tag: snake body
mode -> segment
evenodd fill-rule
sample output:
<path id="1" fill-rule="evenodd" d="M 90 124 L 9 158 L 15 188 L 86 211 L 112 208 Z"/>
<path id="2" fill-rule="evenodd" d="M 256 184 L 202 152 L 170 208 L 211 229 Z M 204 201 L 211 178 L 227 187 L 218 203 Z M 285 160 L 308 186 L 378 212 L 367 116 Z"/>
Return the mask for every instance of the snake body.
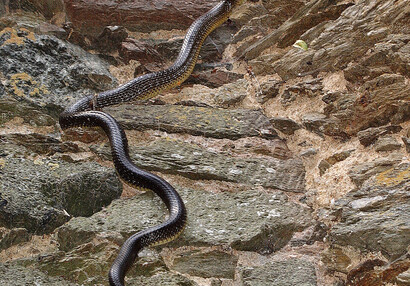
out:
<path id="1" fill-rule="evenodd" d="M 165 243 L 174 239 L 182 232 L 186 224 L 186 210 L 183 202 L 176 190 L 167 182 L 154 174 L 141 170 L 133 164 L 129 156 L 127 139 L 124 131 L 115 119 L 107 113 L 95 110 L 108 106 L 131 101 L 151 98 L 166 90 L 180 85 L 191 73 L 198 58 L 201 47 L 207 36 L 216 28 L 228 19 L 234 7 L 241 4 L 244 0 L 227 0 L 219 2 L 216 6 L 196 20 L 189 28 L 176 61 L 167 69 L 140 76 L 117 88 L 97 94 L 84 97 L 62 112 L 58 121 L 62 129 L 81 126 L 100 127 L 104 130 L 110 141 L 113 160 L 116 170 L 122 180 L 135 187 L 153 190 L 162 200 L 166 205 L 169 211 L 169 217 L 165 222 L 137 233 L 128 238 L 122 246 L 109 272 L 109 279 L 110 285 L 119 286 L 124 284 L 124 277 L 142 248 Z"/>

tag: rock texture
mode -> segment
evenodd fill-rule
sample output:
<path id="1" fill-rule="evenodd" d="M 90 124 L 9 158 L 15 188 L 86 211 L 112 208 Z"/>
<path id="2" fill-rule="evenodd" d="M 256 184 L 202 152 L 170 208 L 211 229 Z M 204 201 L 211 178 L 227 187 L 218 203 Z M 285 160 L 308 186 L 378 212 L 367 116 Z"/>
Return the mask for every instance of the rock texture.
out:
<path id="1" fill-rule="evenodd" d="M 142 250 L 126 276 L 126 285 L 161 285 L 230 286 L 235 285 L 400 286 L 409 284 L 410 252 L 409 178 L 410 103 L 409 99 L 410 31 L 408 0 L 384 0 L 249 0 L 236 9 L 229 20 L 213 32 L 204 42 L 194 72 L 182 85 L 151 100 L 124 104 L 104 109 L 118 120 L 127 134 L 131 158 L 137 166 L 161 176 L 178 190 L 188 209 L 187 228 L 174 242 Z M 2 0 L 0 7 L 0 281 L 5 285 L 107 285 L 107 273 L 125 239 L 136 232 L 161 222 L 168 216 L 164 204 L 151 192 L 122 185 L 115 174 L 106 134 L 97 128 L 75 128 L 61 132 L 57 119 L 62 110 L 81 97 L 110 89 L 139 75 L 161 70 L 172 63 L 180 51 L 186 28 L 197 18 L 219 1 L 31 0 Z M 304 40 L 308 46 L 306 51 L 292 46 L 296 40 Z"/>
<path id="2" fill-rule="evenodd" d="M 107 109 L 125 128 L 138 130 L 151 129 L 159 130 L 174 133 L 187 133 L 193 135 L 199 135 L 207 137 L 237 139 L 242 137 L 259 136 L 266 138 L 277 138 L 277 133 L 273 128 L 268 118 L 260 110 L 250 110 L 244 109 L 230 110 L 191 106 L 173 105 L 153 105 L 143 106 L 132 105 L 128 106 L 111 107 Z"/>

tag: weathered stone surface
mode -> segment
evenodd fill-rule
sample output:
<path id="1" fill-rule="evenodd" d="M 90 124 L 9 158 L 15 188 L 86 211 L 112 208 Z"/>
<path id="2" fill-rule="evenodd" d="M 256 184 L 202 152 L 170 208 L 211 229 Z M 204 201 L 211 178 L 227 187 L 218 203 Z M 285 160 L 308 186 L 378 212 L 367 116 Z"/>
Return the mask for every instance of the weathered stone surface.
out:
<path id="1" fill-rule="evenodd" d="M 221 153 L 211 152 L 196 146 L 172 140 L 159 140 L 148 146 L 132 147 L 130 153 L 134 163 L 142 169 L 160 171 L 165 173 L 178 174 L 194 179 L 211 179 L 235 182 L 254 185 L 261 185 L 265 187 L 296 192 L 304 192 L 304 182 L 305 171 L 301 159 L 294 159 L 282 160 L 274 158 L 264 159 L 266 158 L 237 158 Z M 110 157 L 109 148 L 102 150 L 95 150 L 106 158 Z"/>
<path id="2" fill-rule="evenodd" d="M 333 117 L 329 117 L 322 113 L 314 112 L 312 113 L 307 113 L 302 116 L 302 125 L 308 130 L 316 133 L 321 136 L 326 135 L 338 137 L 344 139 L 348 138 L 348 136 L 340 127 L 340 120 Z"/>
<path id="3" fill-rule="evenodd" d="M 314 97 L 320 95 L 323 89 L 322 80 L 321 78 L 317 78 L 313 79 L 310 79 L 306 80 L 294 85 L 286 87 L 281 95 L 281 102 L 283 105 L 287 105 L 294 101 L 299 97 L 305 96 L 306 97 Z"/>
<path id="4" fill-rule="evenodd" d="M 183 252 L 173 259 L 173 264 L 172 269 L 180 273 L 187 274 L 200 277 L 209 278 L 213 277 L 218 278 L 234 279 L 235 271 L 236 266 L 239 259 L 234 255 L 219 251 L 215 251 L 203 252 L 194 250 L 194 251 Z"/>
<path id="5" fill-rule="evenodd" d="M 139 130 L 154 129 L 168 132 L 187 133 L 193 135 L 199 135 L 207 137 L 236 139 L 241 137 L 258 136 L 269 138 L 275 138 L 277 135 L 267 117 L 260 110 L 250 110 L 242 109 L 230 110 L 190 106 L 172 105 L 154 105 L 144 106 L 127 105 L 123 106 L 112 107 L 105 109 L 112 115 L 127 129 L 134 129 Z"/>
<path id="6" fill-rule="evenodd" d="M 18 101 L 12 98 L 1 98 L 5 95 L 0 93 L 0 125 L 14 118 L 15 117 L 19 117 L 23 119 L 25 123 L 35 126 L 47 126 L 54 125 L 56 121 L 53 117 L 42 112 L 26 103 Z"/>
<path id="7" fill-rule="evenodd" d="M 351 246 L 364 252 L 381 252 L 386 256 L 393 260 L 407 252 L 407 248 L 410 243 L 410 207 L 409 203 L 410 173 L 410 164 L 403 163 L 378 174 L 369 180 L 360 188 L 350 192 L 346 197 L 337 201 L 336 205 L 341 213 L 341 221 L 332 228 L 330 232 L 330 240 L 332 245 Z"/>
<path id="8" fill-rule="evenodd" d="M 392 263 L 391 264 L 378 258 L 374 259 L 369 259 L 361 263 L 353 268 L 347 275 L 347 281 L 346 285 L 364 286 L 371 285 L 385 285 L 389 283 L 397 285 L 398 276 L 410 267 L 410 256 L 408 256 L 407 259 L 400 258 Z"/>
<path id="9" fill-rule="evenodd" d="M 99 50 L 107 53 L 108 52 L 114 52 L 118 50 L 119 50 L 122 45 L 122 43 L 128 36 L 128 34 L 125 28 L 121 26 L 106 26 L 96 40 L 94 46 Z"/>
<path id="10" fill-rule="evenodd" d="M 67 105 L 87 93 L 93 93 L 97 90 L 104 90 L 113 87 L 115 80 L 108 71 L 108 65 L 97 57 L 86 52 L 78 47 L 62 41 L 52 36 L 36 35 L 23 28 L 17 29 L 7 28 L 0 32 L 0 57 L 4 59 L 0 63 L 0 71 L 6 78 L 5 84 L 6 88 L 6 93 L 19 100 L 27 102 L 39 109 L 55 116 Z"/>
<path id="11" fill-rule="evenodd" d="M 410 138 L 406 137 L 402 137 L 403 142 L 405 145 L 407 153 L 410 153 Z"/>
<path id="12" fill-rule="evenodd" d="M 290 135 L 294 134 L 295 131 L 301 128 L 301 127 L 299 124 L 292 120 L 288 118 L 278 117 L 272 117 L 274 118 L 270 118 L 270 122 L 273 124 L 274 128 L 279 130 L 285 134 Z"/>
<path id="13" fill-rule="evenodd" d="M 4 165 L 1 169 L 0 193 L 2 202 L 0 208 L 0 225 L 10 228 L 25 227 L 29 232 L 41 234 L 50 232 L 67 221 L 71 215 L 76 216 L 81 215 L 88 216 L 97 211 L 121 195 L 122 187 L 113 171 L 94 163 L 86 163 L 77 165 L 65 163 L 60 161 L 47 161 L 39 160 L 34 162 L 28 159 L 8 157 L 4 158 Z"/>
<path id="14" fill-rule="evenodd" d="M 332 2 L 325 0 L 310 2 L 309 4 L 301 7 L 293 16 L 277 29 L 268 35 L 259 40 L 245 51 L 242 56 L 248 59 L 253 59 L 262 53 L 261 52 L 272 45 L 272 43 L 276 43 L 278 47 L 284 48 L 293 44 L 305 32 L 311 28 L 316 26 L 320 26 L 319 24 L 327 21 L 337 19 L 345 9 L 352 5 L 351 3 L 336 3 L 336 5 Z"/>
<path id="15" fill-rule="evenodd" d="M 168 272 L 159 272 L 154 275 L 150 277 L 142 277 L 142 276 L 129 279 L 127 282 L 127 285 L 134 286 L 144 285 L 151 286 L 165 285 L 176 286 L 195 286 L 199 285 L 196 282 L 192 281 L 185 277 L 177 274 L 175 274 Z"/>
<path id="16" fill-rule="evenodd" d="M 17 1 L 4 1 L 9 7 L 9 12 L 13 12 L 21 10 L 42 14 L 46 19 L 50 19 L 57 14 L 64 12 L 64 5 L 62 0 L 21 0 Z"/>
<path id="17" fill-rule="evenodd" d="M 247 94 L 248 82 L 245 78 L 232 83 L 226 84 L 220 87 L 215 91 L 214 100 L 217 105 L 223 107 L 229 107 L 239 103 L 245 98 Z"/>
<path id="18" fill-rule="evenodd" d="M 227 71 L 226 69 L 216 68 L 211 70 L 207 70 L 201 71 L 195 68 L 193 72 L 189 78 L 182 85 L 199 84 L 212 88 L 217 88 L 227 84 L 235 82 L 243 78 L 243 75 Z"/>
<path id="19" fill-rule="evenodd" d="M 83 1 L 75 0 L 64 0 L 68 17 L 73 24 L 74 28 L 89 37 L 92 37 L 99 34 L 105 26 L 112 25 L 122 25 L 129 30 L 146 32 L 164 29 L 176 29 L 187 28 L 192 22 L 195 19 L 210 9 L 218 2 L 217 0 L 188 2 L 180 0 L 166 1 L 158 1 L 148 2 L 141 0 L 131 2 L 120 0 L 110 0 L 102 2 L 97 2 L 90 0 Z"/>
<path id="20" fill-rule="evenodd" d="M 364 130 L 357 133 L 357 136 L 361 144 L 365 146 L 368 146 L 375 142 L 379 136 L 382 136 L 388 134 L 392 134 L 400 132 L 402 129 L 402 127 L 398 125 L 393 125 L 389 126 L 386 126 L 370 128 Z"/>
<path id="21" fill-rule="evenodd" d="M 269 80 L 267 81 L 262 83 L 260 87 L 262 89 L 256 94 L 257 100 L 258 102 L 262 104 L 269 100 L 270 99 L 275 97 L 279 94 L 279 90 L 281 82 L 276 80 Z"/>
<path id="22" fill-rule="evenodd" d="M 393 167 L 397 164 L 402 160 L 401 156 L 393 154 L 387 157 L 376 159 L 369 162 L 359 164 L 353 167 L 348 173 L 350 178 L 357 186 L 361 186 L 363 183 L 365 181 L 374 175 L 381 173 Z"/>
<path id="23" fill-rule="evenodd" d="M 354 150 L 349 150 L 341 152 L 340 152 L 333 155 L 325 159 L 321 160 L 321 161 L 318 166 L 321 175 L 323 175 L 329 168 L 335 164 L 344 160 L 348 158 Z"/>
<path id="24" fill-rule="evenodd" d="M 263 253 L 275 251 L 286 245 L 296 231 L 300 231 L 312 224 L 312 219 L 309 211 L 297 204 L 287 201 L 286 195 L 279 193 L 263 193 L 251 190 L 238 193 L 211 193 L 198 190 L 190 190 L 177 188 L 186 205 L 188 212 L 188 224 L 182 235 L 170 244 L 174 246 L 182 246 L 186 245 L 195 246 L 228 245 L 235 249 L 242 250 L 263 252 Z M 68 250 L 93 239 L 100 232 L 114 232 L 121 233 L 126 238 L 136 232 L 157 224 L 163 220 L 166 212 L 164 207 L 159 198 L 148 192 L 126 200 L 117 200 L 104 210 L 88 218 L 79 217 L 71 219 L 68 223 L 58 228 L 57 235 L 61 250 Z M 139 219 L 134 219 L 138 213 Z"/>
<path id="25" fill-rule="evenodd" d="M 24 242 L 28 241 L 31 237 L 31 236 L 27 231 L 25 228 L 18 228 L 12 229 L 0 228 L 0 250 L 6 249 L 14 245 Z"/>
<path id="26" fill-rule="evenodd" d="M 41 272 L 36 270 L 24 268 L 24 267 L 5 264 L 0 263 L 0 282 L 4 285 L 8 285 L 23 286 L 27 285 L 62 286 L 74 286 L 78 284 L 76 284 L 65 281 L 61 278 L 52 278 Z"/>
<path id="27" fill-rule="evenodd" d="M 389 136 L 382 136 L 384 137 L 379 137 L 375 143 L 374 147 L 377 152 L 384 151 L 390 151 L 397 150 L 401 148 L 401 144 L 393 137 Z"/>
<path id="28" fill-rule="evenodd" d="M 299 259 L 291 259 L 284 261 L 278 261 L 267 263 L 261 266 L 249 267 L 244 267 L 240 268 L 241 285 L 246 286 L 273 285 L 278 286 L 317 286 L 315 268 L 313 264 L 307 261 Z"/>
<path id="29" fill-rule="evenodd" d="M 16 144 L 21 145 L 30 150 L 36 153 L 41 154 L 47 154 L 51 155 L 57 152 L 59 153 L 68 152 L 79 152 L 79 146 L 71 142 L 63 142 L 59 140 L 52 137 L 40 134 L 34 133 L 28 134 L 12 133 L 5 135 L 0 135 L 0 140 L 3 142 L 10 142 Z"/>

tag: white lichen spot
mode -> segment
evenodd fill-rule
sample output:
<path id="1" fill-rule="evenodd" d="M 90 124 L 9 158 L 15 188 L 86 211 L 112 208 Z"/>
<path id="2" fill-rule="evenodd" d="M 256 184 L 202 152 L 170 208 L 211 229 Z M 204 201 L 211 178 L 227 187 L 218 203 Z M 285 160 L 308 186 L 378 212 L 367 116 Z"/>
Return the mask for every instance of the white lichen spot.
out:
<path id="1" fill-rule="evenodd" d="M 216 169 L 214 167 L 210 166 L 207 166 L 203 167 L 203 170 L 207 171 L 211 171 L 212 172 L 216 171 Z"/>
<path id="2" fill-rule="evenodd" d="M 369 198 L 364 198 L 356 200 L 351 202 L 351 207 L 354 209 L 360 209 L 366 207 L 375 203 L 383 200 L 386 199 L 386 196 L 375 196 L 377 197 Z"/>
<path id="3" fill-rule="evenodd" d="M 171 157 L 178 159 L 180 159 L 180 160 L 185 158 L 185 157 L 179 154 L 174 154 L 176 153 L 172 154 L 171 153 Z"/>
<path id="4" fill-rule="evenodd" d="M 272 168 L 266 168 L 266 171 L 269 173 L 276 173 L 276 170 Z"/>
<path id="5" fill-rule="evenodd" d="M 243 173 L 243 171 L 241 170 L 235 169 L 231 169 L 229 172 L 230 174 L 239 175 Z"/>
<path id="6" fill-rule="evenodd" d="M 275 209 L 273 209 L 269 211 L 268 218 L 279 217 L 282 215 Z"/>

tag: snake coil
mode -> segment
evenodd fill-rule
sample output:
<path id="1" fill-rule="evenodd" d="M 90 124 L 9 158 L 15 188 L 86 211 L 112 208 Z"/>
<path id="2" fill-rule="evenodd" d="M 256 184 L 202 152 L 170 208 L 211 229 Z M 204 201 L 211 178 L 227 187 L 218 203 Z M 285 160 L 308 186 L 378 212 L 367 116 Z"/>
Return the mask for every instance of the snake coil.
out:
<path id="1" fill-rule="evenodd" d="M 226 0 L 220 2 L 208 12 L 197 19 L 190 27 L 185 37 L 182 47 L 176 60 L 170 67 L 164 70 L 143 75 L 115 89 L 84 97 L 61 113 L 59 122 L 62 129 L 79 126 L 100 127 L 104 130 L 110 141 L 113 160 L 116 170 L 122 180 L 135 187 L 149 189 L 155 192 L 166 205 L 169 211 L 169 217 L 165 222 L 137 233 L 128 238 L 122 246 L 109 272 L 109 281 L 112 286 L 123 286 L 126 273 L 131 266 L 142 248 L 165 243 L 174 239 L 182 232 L 186 224 L 186 210 L 183 202 L 176 190 L 166 181 L 155 175 L 137 168 L 132 162 L 129 156 L 127 139 L 124 131 L 115 119 L 108 114 L 95 109 L 131 101 L 151 98 L 166 90 L 180 85 L 191 73 L 197 60 L 202 45 L 207 36 L 216 28 L 228 19 L 234 7 L 241 4 L 244 0 Z"/>

